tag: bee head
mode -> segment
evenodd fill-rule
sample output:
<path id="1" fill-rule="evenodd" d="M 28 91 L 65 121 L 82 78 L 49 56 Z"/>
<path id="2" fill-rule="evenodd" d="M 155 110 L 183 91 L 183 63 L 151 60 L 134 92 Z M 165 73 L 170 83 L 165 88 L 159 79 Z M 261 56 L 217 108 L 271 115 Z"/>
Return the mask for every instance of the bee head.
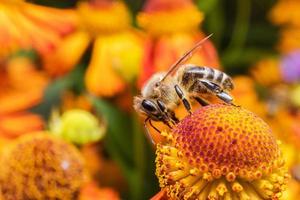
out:
<path id="1" fill-rule="evenodd" d="M 165 73 L 166 72 L 159 72 L 155 74 L 145 83 L 141 92 L 142 96 L 147 97 L 158 97 L 160 92 L 158 88 L 161 86 L 161 79 L 164 77 Z"/>
<path id="2" fill-rule="evenodd" d="M 134 107 L 137 112 L 147 116 L 151 118 L 151 119 L 155 121 L 159 121 L 163 119 L 163 114 L 159 108 L 159 107 L 154 101 L 150 99 L 146 99 L 142 97 L 138 96 L 134 98 Z"/>

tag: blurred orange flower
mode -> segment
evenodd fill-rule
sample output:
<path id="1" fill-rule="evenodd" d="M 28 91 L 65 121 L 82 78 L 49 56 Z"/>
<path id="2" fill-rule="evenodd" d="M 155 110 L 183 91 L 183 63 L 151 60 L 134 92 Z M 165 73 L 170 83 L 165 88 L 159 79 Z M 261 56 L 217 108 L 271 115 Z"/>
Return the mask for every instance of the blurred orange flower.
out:
<path id="1" fill-rule="evenodd" d="M 204 33 L 199 32 L 198 28 L 203 19 L 203 15 L 190 0 L 166 0 L 162 1 L 154 0 L 148 0 L 145 4 L 143 10 L 139 13 L 137 18 L 139 26 L 147 32 L 152 41 L 148 46 L 147 57 L 145 60 L 143 72 L 140 79 L 140 85 L 142 85 L 154 72 L 167 70 L 169 67 L 197 42 L 205 37 Z M 217 53 L 211 42 L 208 41 L 204 43 L 202 48 L 191 58 L 190 63 L 209 66 L 219 68 L 219 63 Z"/>
<path id="2" fill-rule="evenodd" d="M 283 53 L 288 53 L 294 50 L 296 50 L 300 49 L 300 27 L 296 28 L 295 28 L 289 27 L 291 28 L 284 28 L 284 29 L 280 31 L 280 36 L 281 36 L 277 45 L 278 50 Z M 300 19 L 299 20 L 300 22 Z"/>
<path id="3" fill-rule="evenodd" d="M 298 49 L 300 48 L 300 11 L 299 13 L 300 7 L 300 1 L 296 0 L 279 0 L 271 10 L 269 14 L 270 19 L 274 24 L 279 25 L 283 28 L 280 32 L 281 37 L 280 38 L 278 45 L 277 45 L 279 50 L 284 53 L 287 53 L 293 50 Z"/>
<path id="4" fill-rule="evenodd" d="M 142 34 L 131 28 L 131 17 L 128 10 L 123 2 L 111 0 L 91 0 L 86 2 L 80 2 L 77 7 L 77 13 L 80 19 L 80 30 L 67 37 L 53 55 L 49 55 L 44 59 L 44 63 L 48 71 L 55 75 L 61 75 L 71 70 L 78 62 L 89 45 L 93 40 L 93 46 L 92 55 L 85 76 L 85 83 L 87 91 L 95 95 L 110 97 L 125 90 L 127 81 L 133 83 L 138 75 L 144 54 L 144 40 Z M 70 57 L 70 49 L 72 49 Z"/>
<path id="5" fill-rule="evenodd" d="M 105 158 L 103 150 L 103 145 L 100 143 L 91 143 L 83 146 L 82 145 L 81 152 L 82 156 L 84 157 L 86 166 L 92 179 L 96 181 L 102 186 L 105 187 L 112 187 L 117 189 L 121 192 L 125 192 L 127 188 L 126 181 L 122 173 L 120 166 L 116 165 L 118 164 L 112 160 Z"/>
<path id="6" fill-rule="evenodd" d="M 272 58 L 267 58 L 257 62 L 254 67 L 252 67 L 251 73 L 256 81 L 260 84 L 267 87 L 269 86 L 273 86 L 275 85 L 283 82 L 282 77 L 282 76 L 279 65 L 280 65 L 279 60 L 280 59 Z"/>
<path id="7" fill-rule="evenodd" d="M 300 11 L 299 13 L 300 7 L 300 1 L 296 0 L 279 0 L 271 10 L 270 14 L 270 18 L 273 23 L 279 25 L 287 25 L 296 26 L 300 27 Z"/>
<path id="8" fill-rule="evenodd" d="M 19 0 L 18 1 L 14 0 L 14 1 L 5 0 L 0 2 L 0 44 L 1 42 L 0 58 L 2 58 L 10 53 L 15 51 L 20 48 L 25 49 L 35 48 L 39 53 L 44 54 L 48 53 L 55 48 L 58 43 L 62 38 L 64 36 L 70 32 L 75 28 L 77 21 L 76 15 L 70 10 L 64 10 L 36 5 Z"/>
<path id="9" fill-rule="evenodd" d="M 26 109 L 30 108 L 41 102 L 44 90 L 48 83 L 48 77 L 42 72 L 37 70 L 32 62 L 29 58 L 21 57 L 17 57 L 10 60 L 3 66 L 1 68 L 0 77 L 1 75 L 0 85 L 1 89 L 0 94 L 0 134 L 6 137 L 13 138 L 25 133 L 43 129 L 44 122 L 40 116 L 27 112 Z"/>
<path id="10" fill-rule="evenodd" d="M 62 96 L 62 100 L 61 107 L 62 111 L 66 111 L 68 110 L 78 108 L 76 109 L 81 109 L 89 111 L 93 110 L 92 109 L 92 104 L 88 98 L 88 97 L 84 95 L 80 95 L 78 96 L 73 93 L 74 92 L 69 91 L 65 91 Z"/>
<path id="11" fill-rule="evenodd" d="M 233 82 L 235 83 L 235 89 L 231 92 L 234 97 L 235 101 L 234 103 L 238 105 L 248 109 L 257 114 L 260 116 L 264 116 L 265 112 L 265 110 L 264 105 L 260 102 L 255 90 L 255 84 L 254 80 L 247 76 L 237 76 L 233 78 Z"/>
<path id="12" fill-rule="evenodd" d="M 43 132 L 36 134 L 29 134 L 18 138 L 11 143 L 3 150 L 0 158 L 1 162 L 6 164 L 0 166 L 1 170 L 0 179 L 0 196 L 4 199 L 56 199 L 60 200 L 67 199 L 75 199 L 81 187 L 86 181 L 87 177 L 83 160 L 80 153 L 74 146 L 59 139 L 52 137 L 47 133 Z"/>
<path id="13" fill-rule="evenodd" d="M 81 192 L 80 190 L 79 200 L 119 200 L 120 198 L 117 192 L 110 188 L 99 188 L 96 183 L 92 182 L 91 182 L 82 187 Z"/>

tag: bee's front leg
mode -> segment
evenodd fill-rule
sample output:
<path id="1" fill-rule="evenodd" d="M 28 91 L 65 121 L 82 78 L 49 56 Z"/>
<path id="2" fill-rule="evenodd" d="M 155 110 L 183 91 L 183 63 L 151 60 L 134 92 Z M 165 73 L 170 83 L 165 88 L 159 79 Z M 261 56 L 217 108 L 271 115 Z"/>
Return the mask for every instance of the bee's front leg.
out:
<path id="1" fill-rule="evenodd" d="M 171 128 L 170 123 L 174 125 L 175 124 L 179 122 L 179 121 L 174 112 L 168 109 L 165 104 L 161 100 L 157 100 L 157 105 L 158 103 L 159 108 L 163 114 L 164 118 L 163 122 L 170 128 Z"/>
<path id="2" fill-rule="evenodd" d="M 186 97 L 185 97 L 183 92 L 178 85 L 175 85 L 174 87 L 176 92 L 178 96 L 181 100 L 186 109 L 189 113 L 190 115 L 191 113 L 191 106 L 189 102 Z"/>

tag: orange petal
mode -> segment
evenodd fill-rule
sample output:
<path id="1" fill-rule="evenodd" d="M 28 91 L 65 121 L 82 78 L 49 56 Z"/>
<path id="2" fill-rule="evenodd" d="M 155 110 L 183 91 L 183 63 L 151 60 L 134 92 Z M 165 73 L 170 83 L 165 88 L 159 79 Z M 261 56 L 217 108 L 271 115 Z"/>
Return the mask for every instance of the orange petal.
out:
<path id="1" fill-rule="evenodd" d="M 19 113 L 17 114 L 9 115 L 0 117 L 0 134 L 6 137 L 10 138 L 14 138 L 24 134 L 37 131 L 42 130 L 44 126 L 44 122 L 42 118 L 38 115 L 29 113 Z"/>
<path id="2" fill-rule="evenodd" d="M 180 33 L 176 33 L 176 34 L 164 36 L 160 37 L 157 41 L 154 48 L 154 65 L 158 71 L 164 71 L 166 70 L 187 51 L 191 49 L 197 42 L 203 39 L 204 35 L 200 34 Z M 215 49 L 209 40 L 202 44 L 202 48 L 198 49 L 192 56 L 190 60 L 186 62 L 191 63 L 198 65 L 211 66 L 209 67 L 219 68 L 218 56 Z"/>
<path id="3" fill-rule="evenodd" d="M 78 26 L 78 18 L 76 14 L 75 10 L 67 9 L 61 9 L 46 7 L 28 3 L 24 3 L 23 6 L 22 13 L 31 20 L 33 21 L 38 25 L 60 34 L 64 35 L 74 30 L 74 28 Z"/>
<path id="4" fill-rule="evenodd" d="M 0 115 L 11 113 L 18 111 L 24 110 L 32 107 L 36 105 L 40 102 L 41 102 L 43 96 L 43 92 L 41 91 L 34 90 L 30 90 L 28 91 L 12 91 L 3 95 L 1 93 L 0 100 Z"/>
<path id="5" fill-rule="evenodd" d="M 163 189 L 154 196 L 149 200 L 171 200 L 171 199 L 167 197 L 167 194 L 166 189 Z"/>
<path id="6" fill-rule="evenodd" d="M 192 1 L 190 0 L 153 0 L 149 0 L 145 3 L 143 11 L 146 12 L 151 12 L 164 11 L 168 11 L 176 9 L 180 9 L 188 7 L 192 7 L 194 6 Z"/>
<path id="7" fill-rule="evenodd" d="M 86 72 L 85 79 L 86 86 L 89 92 L 95 95 L 102 96 L 112 96 L 121 91 L 125 89 L 125 84 L 121 77 L 117 73 L 114 69 L 113 69 L 109 52 L 109 44 L 107 44 L 105 38 L 101 37 L 98 37 L 95 42 L 91 61 Z"/>
<path id="8" fill-rule="evenodd" d="M 100 188 L 93 182 L 87 184 L 81 189 L 79 197 L 79 200 L 119 200 L 120 198 L 119 196 L 113 189 L 109 188 Z"/>
<path id="9" fill-rule="evenodd" d="M 60 44 L 55 51 L 51 53 L 44 56 L 44 65 L 43 65 L 48 72 L 52 75 L 61 75 L 66 73 L 73 69 L 77 63 L 78 63 L 89 44 L 90 41 L 90 37 L 86 32 L 80 31 L 72 34 L 66 37 Z"/>
<path id="10" fill-rule="evenodd" d="M 169 69 L 171 65 L 175 63 L 185 52 L 189 50 L 198 42 L 206 36 L 201 33 L 175 33 L 173 34 L 164 35 L 156 39 L 151 42 L 146 43 L 145 50 L 146 54 L 144 62 L 142 71 L 139 82 L 139 87 L 141 87 L 153 73 L 161 71 L 165 71 Z M 207 40 L 209 41 L 204 42 L 201 48 L 198 49 L 186 63 L 191 63 L 196 65 L 213 67 L 217 69 L 221 69 L 217 52 L 211 41 Z"/>

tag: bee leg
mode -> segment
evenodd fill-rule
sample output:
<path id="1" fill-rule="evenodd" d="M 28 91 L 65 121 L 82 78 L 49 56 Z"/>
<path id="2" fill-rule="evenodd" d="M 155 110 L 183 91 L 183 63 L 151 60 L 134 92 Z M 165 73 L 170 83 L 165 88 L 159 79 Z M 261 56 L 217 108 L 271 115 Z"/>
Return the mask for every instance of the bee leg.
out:
<path id="1" fill-rule="evenodd" d="M 204 81 L 202 80 L 201 82 L 206 88 L 212 92 L 220 99 L 226 103 L 234 106 L 237 106 L 232 103 L 233 99 L 231 95 L 221 89 L 219 86 L 212 82 L 208 81 Z"/>
<path id="2" fill-rule="evenodd" d="M 176 116 L 174 112 L 170 112 L 171 117 L 173 124 L 176 124 L 180 121 L 179 120 Z"/>
<path id="3" fill-rule="evenodd" d="M 164 122 L 167 126 L 171 128 L 170 124 L 169 123 L 170 121 L 173 125 L 175 124 L 179 122 L 179 121 L 175 115 L 173 111 L 168 110 L 164 103 L 160 100 L 157 100 L 157 105 L 158 103 L 159 108 L 164 114 L 164 120 L 165 118 Z"/>
<path id="4" fill-rule="evenodd" d="M 154 126 L 153 125 L 151 122 L 150 118 L 147 118 L 144 122 L 144 127 L 146 131 L 146 135 L 148 139 L 149 141 L 150 139 L 150 142 L 154 145 L 156 145 L 151 135 L 150 134 L 150 133 L 146 125 L 147 122 L 149 121 L 150 126 L 156 130 L 157 132 L 161 134 L 161 132 Z"/>
<path id="5" fill-rule="evenodd" d="M 236 105 L 232 102 L 233 100 L 233 99 L 229 94 L 224 91 L 221 91 L 217 93 L 216 96 L 220 99 L 226 103 L 231 105 L 233 106 L 240 107 Z"/>
<path id="6" fill-rule="evenodd" d="M 194 98 L 201 106 L 205 106 L 209 105 L 209 102 L 205 100 L 202 98 L 198 97 L 194 97 Z"/>
<path id="7" fill-rule="evenodd" d="M 174 85 L 176 86 L 174 87 L 176 92 L 178 96 L 181 100 L 186 109 L 189 113 L 190 115 L 191 113 L 191 106 L 187 99 L 185 97 L 183 92 L 178 85 Z"/>

